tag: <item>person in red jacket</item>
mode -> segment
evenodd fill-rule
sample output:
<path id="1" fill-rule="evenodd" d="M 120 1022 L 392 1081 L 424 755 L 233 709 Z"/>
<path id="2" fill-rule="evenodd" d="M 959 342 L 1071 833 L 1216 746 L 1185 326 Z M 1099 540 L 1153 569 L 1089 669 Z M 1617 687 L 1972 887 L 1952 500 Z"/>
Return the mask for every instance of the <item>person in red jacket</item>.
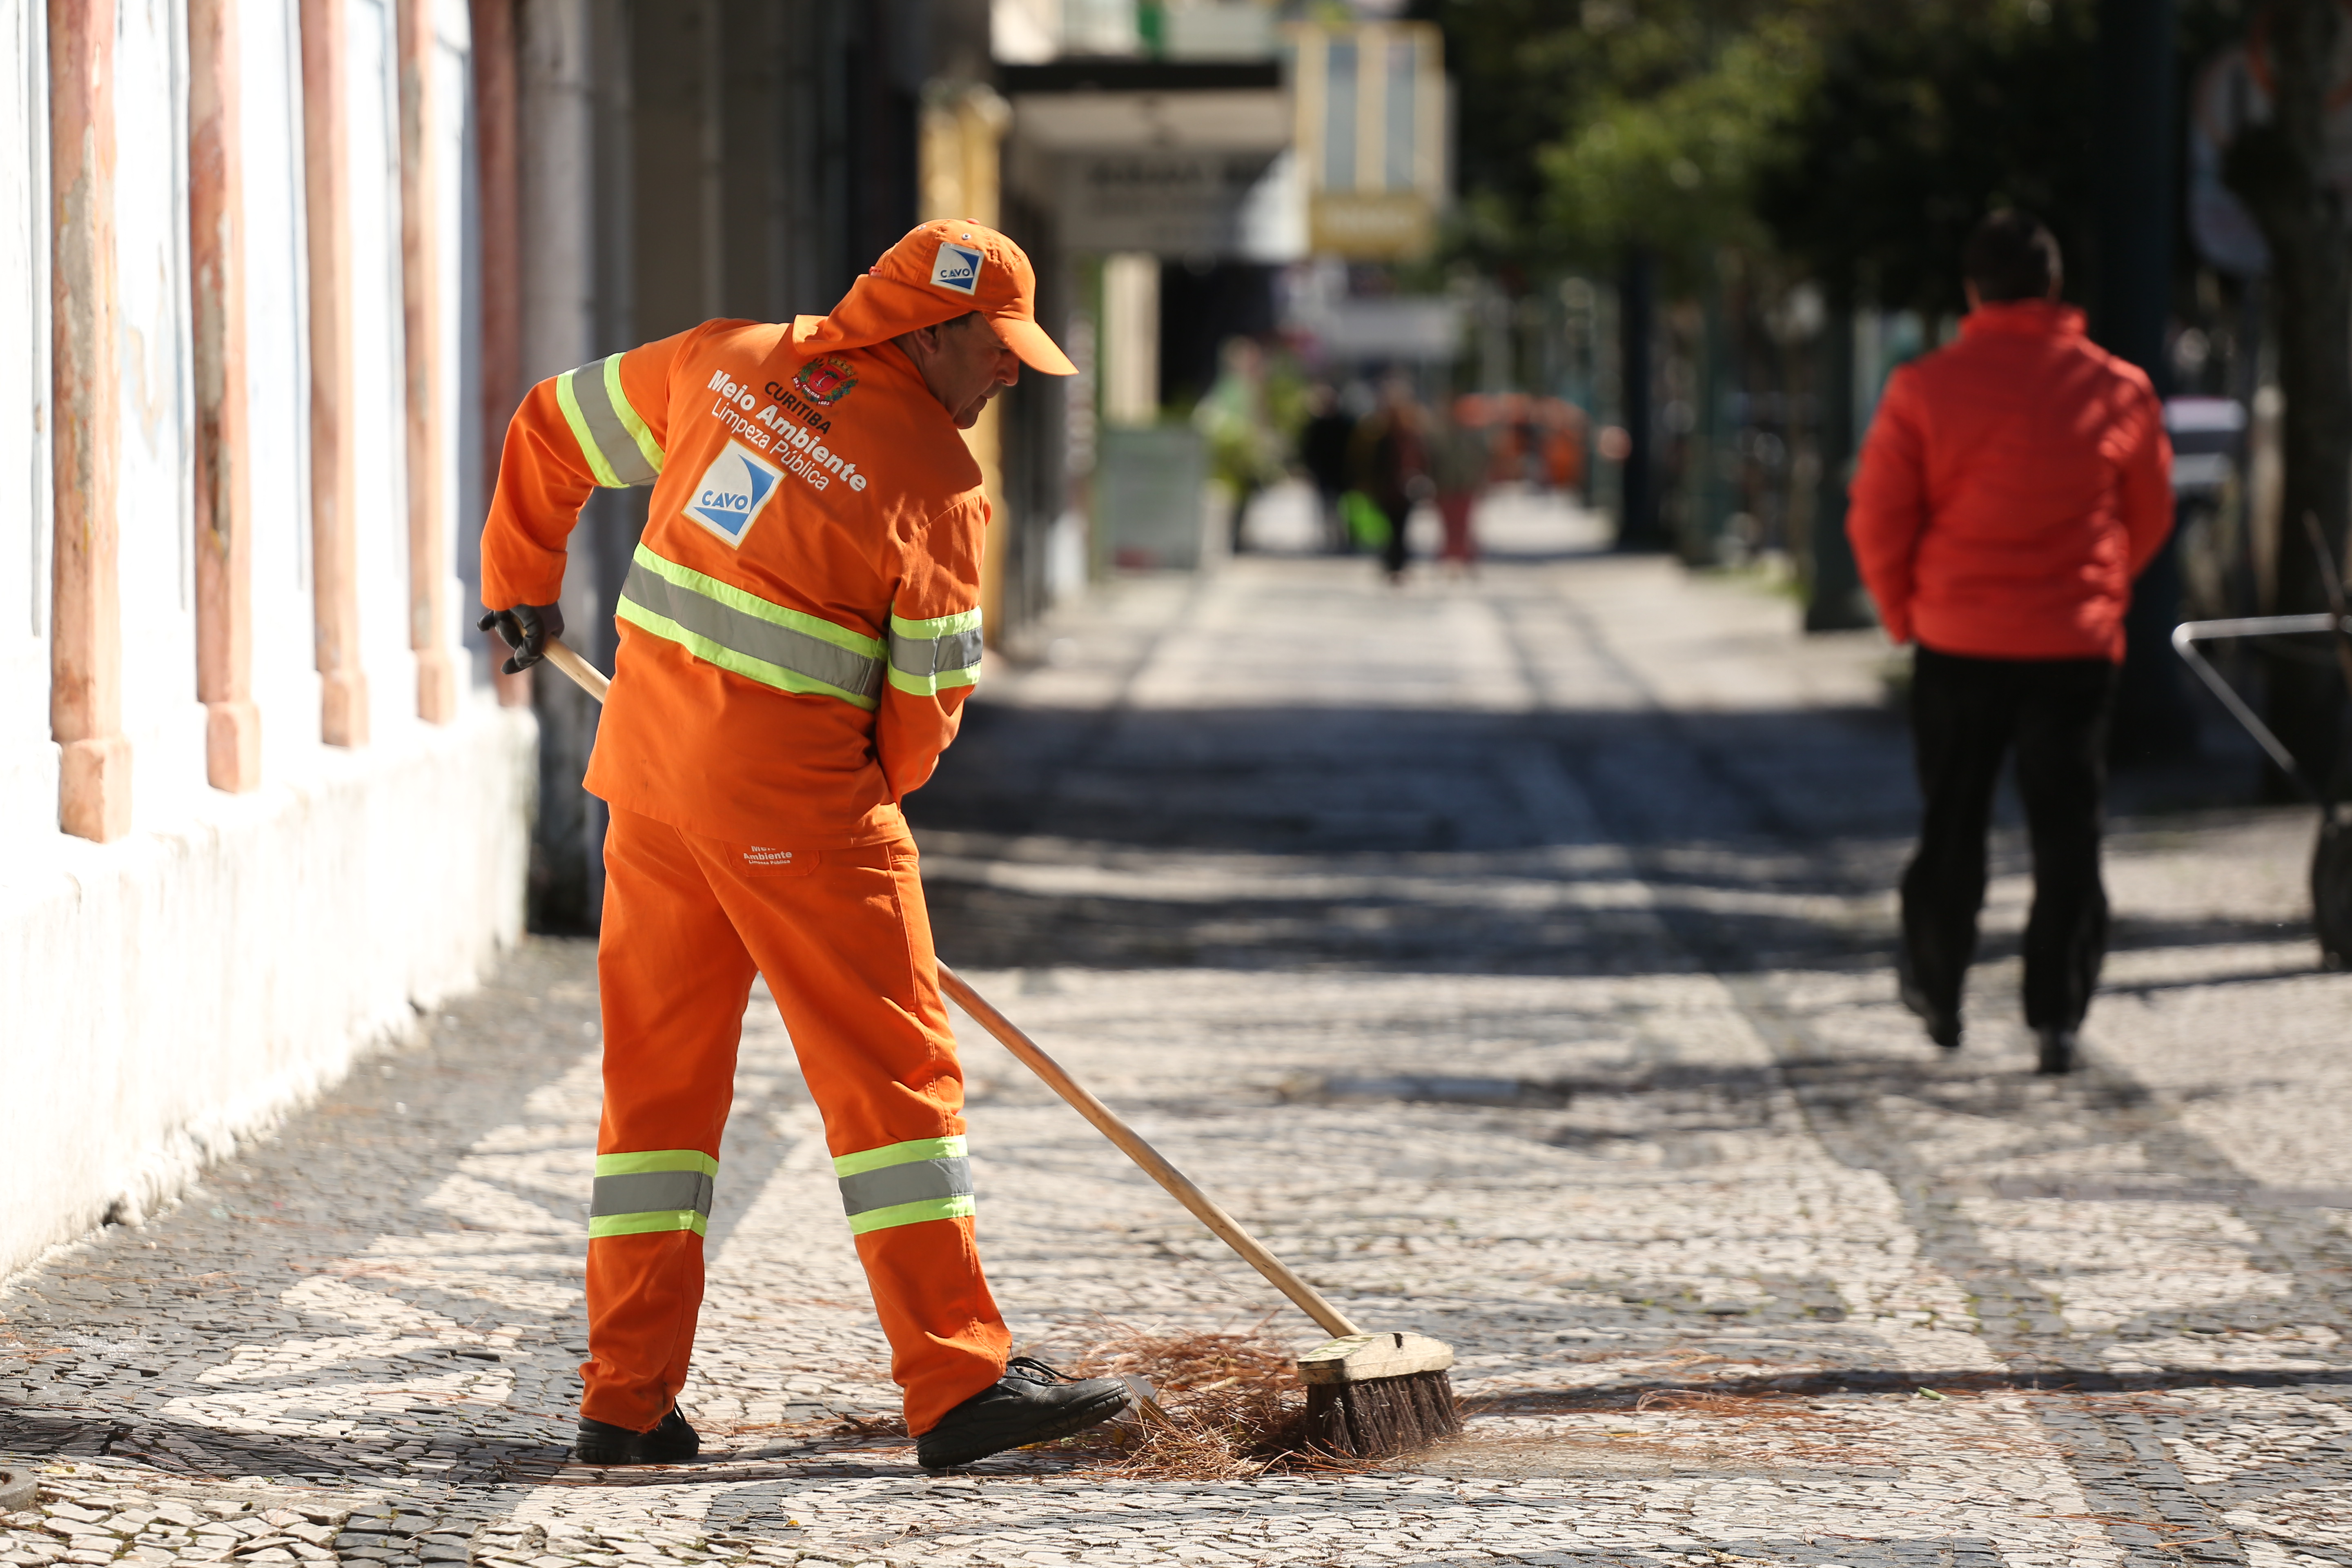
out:
<path id="1" fill-rule="evenodd" d="M 556 633 L 568 536 L 595 487 L 651 487 L 647 522 L 619 597 L 619 653 L 584 784 L 612 806 L 598 957 L 605 1087 L 587 1239 L 588 1352 L 575 1456 L 590 1465 L 669 1463 L 695 1457 L 699 1441 L 676 1403 L 688 1369 L 740 1026 L 755 973 L 767 978 L 824 1123 L 831 1163 L 925 1467 L 948 1467 L 1098 1424 L 1128 1401 L 1116 1379 L 1071 1380 L 1011 1349 L 979 1259 L 959 1059 L 941 994 L 915 850 L 899 807 L 953 737 L 981 663 L 980 561 L 988 513 L 980 469 L 960 436 L 1023 365 L 1058 375 L 1075 369 L 1034 319 L 1034 271 L 1017 246 L 979 224 L 933 221 L 906 235 L 827 316 L 779 323 L 715 321 L 539 383 L 511 421 L 482 545 L 485 616 L 528 668 Z"/>
<path id="2" fill-rule="evenodd" d="M 1963 254 L 1969 312 L 1958 341 L 1897 369 L 1887 383 L 1853 484 L 1847 526 L 1862 576 L 1892 640 L 1916 645 L 1911 712 L 1924 814 L 1917 849 L 1903 879 L 1899 994 L 1942 1048 L 1960 1045 L 1962 982 L 1975 949 L 1986 880 L 1986 830 L 2000 769 L 2012 751 L 2032 845 L 2035 892 L 2024 943 L 2023 1004 L 2044 1073 L 2067 1073 L 2104 956 L 2108 910 L 2100 870 L 2105 747 L 2132 583 L 2171 531 L 2170 455 L 2158 402 L 2145 373 L 2089 342 L 2081 311 L 2059 303 L 2062 257 L 2049 230 L 2026 214 L 2003 210 L 1979 223 Z"/>

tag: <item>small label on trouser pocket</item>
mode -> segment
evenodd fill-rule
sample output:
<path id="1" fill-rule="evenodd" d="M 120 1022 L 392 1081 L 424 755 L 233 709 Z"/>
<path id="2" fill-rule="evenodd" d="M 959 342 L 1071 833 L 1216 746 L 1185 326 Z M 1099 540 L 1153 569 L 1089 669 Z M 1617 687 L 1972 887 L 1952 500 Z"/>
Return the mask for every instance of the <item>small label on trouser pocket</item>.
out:
<path id="1" fill-rule="evenodd" d="M 819 851 L 806 848 L 793 848 L 753 845 L 735 847 L 736 864 L 740 873 L 748 877 L 805 876 L 820 862 Z"/>

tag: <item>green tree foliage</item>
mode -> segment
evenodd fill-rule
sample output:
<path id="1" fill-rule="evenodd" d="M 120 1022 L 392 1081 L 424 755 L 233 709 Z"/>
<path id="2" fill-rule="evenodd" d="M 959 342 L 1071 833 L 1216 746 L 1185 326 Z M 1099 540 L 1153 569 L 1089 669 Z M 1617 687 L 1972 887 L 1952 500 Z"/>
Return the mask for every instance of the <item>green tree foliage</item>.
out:
<path id="1" fill-rule="evenodd" d="M 1440 23 L 1459 95 L 1457 162 L 1462 200 L 1455 250 L 1481 263 L 1548 268 L 1566 261 L 1611 266 L 1627 238 L 1688 250 L 1756 236 L 1746 201 L 1757 133 L 1783 111 L 1803 79 L 1808 20 L 1842 0 L 1415 0 L 1412 14 Z"/>
<path id="2" fill-rule="evenodd" d="M 1612 93 L 1599 97 L 1591 118 L 1571 135 L 1542 151 L 1537 163 L 1545 178 L 1540 236 L 1562 260 L 1589 267 L 1607 267 L 1632 244 L 1647 245 L 1665 261 L 1670 287 L 1702 273 L 1723 248 L 1763 249 L 1769 240 L 1757 216 L 1755 183 L 1774 149 L 1781 123 L 1799 112 L 1814 79 L 1812 39 L 1801 19 L 1768 17 L 1717 48 L 1706 68 L 1643 95 Z"/>
<path id="3" fill-rule="evenodd" d="M 1996 204 L 2024 205 L 2053 223 L 2069 257 L 2069 292 L 2085 298 L 2095 285 L 2096 0 L 1416 0 L 1412 13 L 1441 24 L 1459 99 L 1457 162 L 1461 199 L 1454 254 L 1479 263 L 1540 272 L 1564 266 L 1612 269 L 1627 243 L 1646 243 L 1667 263 L 1669 287 L 1690 283 L 1721 247 L 1777 251 L 1838 293 L 1937 314 L 1961 309 L 1956 259 L 1968 227 Z M 2178 0 L 2182 74 L 2244 28 L 2253 0 Z"/>
<path id="4" fill-rule="evenodd" d="M 2090 269 L 2095 205 L 2095 5 L 2089 0 L 1905 0 L 1869 6 L 1822 37 L 1817 76 L 1780 127 L 1756 174 L 1756 213 L 1780 244 L 1837 293 L 1936 313 L 1963 310 L 1955 264 L 1969 228 L 1997 205 L 2021 205 L 2050 221 L 2070 259 L 2068 292 L 2074 295 Z"/>

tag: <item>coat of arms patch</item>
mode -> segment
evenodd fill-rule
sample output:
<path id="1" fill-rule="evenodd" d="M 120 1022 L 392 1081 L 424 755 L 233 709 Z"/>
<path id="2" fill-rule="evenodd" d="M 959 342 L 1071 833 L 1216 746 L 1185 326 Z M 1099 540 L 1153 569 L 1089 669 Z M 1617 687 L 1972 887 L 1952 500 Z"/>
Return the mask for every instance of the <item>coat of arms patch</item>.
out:
<path id="1" fill-rule="evenodd" d="M 804 363 L 794 376 L 793 384 L 811 402 L 824 406 L 836 403 L 854 390 L 858 383 L 853 367 L 840 356 L 827 355 Z"/>

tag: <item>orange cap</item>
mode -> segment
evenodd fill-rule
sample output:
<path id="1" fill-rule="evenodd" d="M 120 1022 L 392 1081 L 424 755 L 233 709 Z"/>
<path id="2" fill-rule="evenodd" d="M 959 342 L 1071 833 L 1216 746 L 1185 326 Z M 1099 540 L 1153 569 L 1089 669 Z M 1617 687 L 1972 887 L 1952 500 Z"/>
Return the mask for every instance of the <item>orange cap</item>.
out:
<path id="1" fill-rule="evenodd" d="M 816 350 L 863 347 L 977 310 L 984 315 L 1002 342 L 1026 365 L 1044 374 L 1070 376 L 1077 369 L 1034 320 L 1035 279 L 1032 265 L 1018 246 L 995 230 L 967 220 L 936 220 L 917 226 L 887 250 L 825 318 L 797 317 L 793 332 L 794 346 Z"/>

